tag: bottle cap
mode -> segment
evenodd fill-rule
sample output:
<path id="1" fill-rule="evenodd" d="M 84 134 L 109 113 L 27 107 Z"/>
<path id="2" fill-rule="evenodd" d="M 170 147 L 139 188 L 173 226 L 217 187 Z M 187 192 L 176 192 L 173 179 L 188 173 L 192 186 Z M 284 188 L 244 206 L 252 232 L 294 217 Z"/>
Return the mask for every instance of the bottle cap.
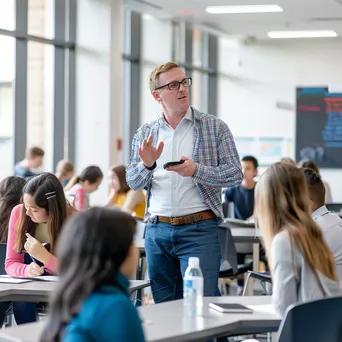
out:
<path id="1" fill-rule="evenodd" d="M 197 257 L 190 257 L 188 261 L 188 265 L 192 267 L 199 267 L 200 261 L 201 260 Z"/>

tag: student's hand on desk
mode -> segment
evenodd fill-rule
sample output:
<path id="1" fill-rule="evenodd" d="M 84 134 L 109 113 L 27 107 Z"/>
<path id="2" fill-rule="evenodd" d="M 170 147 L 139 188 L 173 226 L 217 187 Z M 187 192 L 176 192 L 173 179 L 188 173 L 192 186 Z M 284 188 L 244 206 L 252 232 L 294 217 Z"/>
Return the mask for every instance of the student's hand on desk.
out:
<path id="1" fill-rule="evenodd" d="M 164 144 L 162 141 L 155 147 L 152 144 L 152 137 L 151 135 L 148 139 L 144 139 L 140 147 L 139 146 L 138 154 L 141 159 L 143 163 L 146 167 L 152 167 L 156 161 L 157 160 L 158 160 L 163 150 Z"/>
<path id="2" fill-rule="evenodd" d="M 45 264 L 47 264 L 49 260 L 51 255 L 45 247 L 36 239 L 30 235 L 31 234 L 26 233 L 27 239 L 24 245 L 25 250 L 33 257 L 38 260 Z"/>
<path id="3" fill-rule="evenodd" d="M 166 168 L 167 171 L 172 171 L 176 172 L 180 175 L 184 177 L 192 177 L 194 174 L 196 170 L 197 166 L 192 160 L 187 157 L 183 156 L 182 156 L 178 159 L 180 160 L 184 160 L 185 162 L 181 164 L 175 166 L 171 166 Z"/>
<path id="4" fill-rule="evenodd" d="M 33 262 L 28 266 L 28 273 L 30 277 L 36 277 L 42 275 L 44 272 L 44 267 L 37 264 Z"/>

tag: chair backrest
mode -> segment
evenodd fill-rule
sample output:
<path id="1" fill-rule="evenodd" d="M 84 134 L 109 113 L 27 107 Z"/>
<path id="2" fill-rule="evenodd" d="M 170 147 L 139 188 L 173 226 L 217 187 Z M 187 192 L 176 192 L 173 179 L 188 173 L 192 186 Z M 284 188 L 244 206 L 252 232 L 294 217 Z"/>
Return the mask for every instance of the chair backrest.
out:
<path id="1" fill-rule="evenodd" d="M 140 219 L 136 218 L 137 223 L 136 226 L 136 232 L 134 236 L 134 240 L 139 240 L 144 239 L 145 235 L 145 224 L 142 219 Z"/>
<path id="2" fill-rule="evenodd" d="M 329 211 L 336 212 L 341 212 L 342 210 L 342 203 L 329 203 L 331 204 L 326 204 L 326 206 Z"/>
<path id="3" fill-rule="evenodd" d="M 311 341 L 342 342 L 342 297 L 330 297 L 301 304 L 290 306 L 287 310 L 280 326 L 278 342 L 296 342 Z"/>
<path id="4" fill-rule="evenodd" d="M 227 262 L 231 268 L 232 268 L 234 272 L 238 272 L 237 255 L 234 240 L 232 236 L 230 228 L 222 226 L 219 226 L 219 236 L 221 251 L 221 266 L 223 266 L 223 269 L 228 269 L 228 265 L 226 266 Z"/>
<path id="5" fill-rule="evenodd" d="M 0 243 L 0 275 L 5 275 L 6 273 L 5 268 L 5 264 L 6 254 L 7 244 L 5 243 Z"/>

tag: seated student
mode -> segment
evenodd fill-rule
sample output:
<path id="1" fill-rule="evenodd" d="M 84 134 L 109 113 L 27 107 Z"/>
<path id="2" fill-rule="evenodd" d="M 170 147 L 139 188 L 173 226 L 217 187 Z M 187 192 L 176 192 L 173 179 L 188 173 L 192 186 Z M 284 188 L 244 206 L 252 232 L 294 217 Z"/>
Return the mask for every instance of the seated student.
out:
<path id="1" fill-rule="evenodd" d="M 338 296 L 342 294 L 337 275 L 333 256 L 324 239 L 322 231 L 312 218 L 309 207 L 309 196 L 304 174 L 301 170 L 291 165 L 280 163 L 275 163 L 269 167 L 261 177 L 256 187 L 255 202 L 255 214 L 265 247 L 271 271 L 273 287 L 272 302 L 277 312 L 282 316 L 289 305 L 317 299 L 327 296 Z"/>
<path id="2" fill-rule="evenodd" d="M 25 182 L 24 178 L 11 176 L 4 179 L 0 182 L 0 243 L 7 243 L 9 221 L 11 213 L 14 207 L 20 203 L 22 195 L 22 192 Z M 12 302 L 0 302 L 0 325 L 2 326 L 8 309 L 12 304 Z"/>
<path id="3" fill-rule="evenodd" d="M 56 168 L 56 172 L 55 174 L 61 183 L 64 189 L 65 186 L 66 188 L 66 186 L 70 180 L 74 175 L 74 167 L 72 163 L 70 161 L 66 160 L 60 160 L 57 165 Z"/>
<path id="4" fill-rule="evenodd" d="M 25 185 L 23 189 L 23 204 L 17 205 L 12 211 L 9 222 L 7 248 L 5 264 L 6 273 L 11 276 L 34 277 L 40 276 L 46 272 L 54 275 L 57 271 L 57 259 L 54 255 L 55 246 L 63 224 L 71 210 L 68 208 L 63 189 L 59 181 L 53 174 L 47 173 L 43 173 L 39 175 L 31 178 Z M 14 305 L 14 313 L 18 324 L 26 323 L 35 321 L 37 317 L 37 303 L 21 303 L 17 302 L 12 305 Z M 43 243 L 50 243 L 50 253 L 43 245 Z M 44 265 L 40 266 L 32 258 Z"/>
<path id="5" fill-rule="evenodd" d="M 246 156 L 242 158 L 241 164 L 243 175 L 243 181 L 238 187 L 225 189 L 223 193 L 223 202 L 225 203 L 234 202 L 234 210 L 235 218 L 243 220 L 249 220 L 253 219 L 254 203 L 254 191 L 256 183 L 254 179 L 257 175 L 258 162 L 256 158 L 252 156 Z M 239 265 L 244 264 L 247 253 L 247 251 L 253 247 L 247 244 L 239 244 L 237 247 L 237 261 Z M 237 295 L 242 295 L 244 286 L 244 276 L 242 273 L 237 280 Z"/>
<path id="6" fill-rule="evenodd" d="M 254 190 L 256 183 L 253 179 L 257 176 L 258 170 L 258 162 L 256 158 L 252 156 L 244 156 L 241 163 L 243 175 L 243 179 L 242 183 L 238 187 L 230 188 L 225 189 L 223 195 L 223 202 L 225 203 L 234 202 L 234 210 L 235 218 L 243 220 L 253 219 L 254 201 Z"/>
<path id="7" fill-rule="evenodd" d="M 328 211 L 328 210 L 324 204 L 325 198 L 325 188 L 320 176 L 312 169 L 307 168 L 303 169 L 306 179 L 309 191 L 310 201 L 310 207 L 312 214 L 312 216 L 316 223 L 321 227 L 323 234 L 328 246 L 334 255 L 337 273 L 340 282 L 342 285 L 342 218 L 336 214 Z"/>
<path id="8" fill-rule="evenodd" d="M 282 157 L 284 158 L 281 158 L 279 162 L 282 163 L 290 164 L 291 165 L 296 166 L 296 162 L 291 158 L 287 157 Z"/>
<path id="9" fill-rule="evenodd" d="M 4 179 L 0 183 L 0 243 L 7 243 L 8 231 L 8 226 L 11 212 L 14 207 L 19 204 L 22 196 L 22 191 L 25 184 L 24 178 L 11 176 Z"/>
<path id="10" fill-rule="evenodd" d="M 109 178 L 110 192 L 109 197 L 105 206 L 111 206 L 115 205 L 119 207 L 124 211 L 131 213 L 138 218 L 144 218 L 146 197 L 143 190 L 134 191 L 127 185 L 126 178 L 126 170 L 124 165 L 118 165 L 112 167 L 109 172 Z"/>
<path id="11" fill-rule="evenodd" d="M 35 170 L 41 167 L 43 162 L 44 152 L 41 148 L 37 147 L 31 147 L 26 149 L 25 154 L 25 159 L 15 165 L 14 170 L 14 176 L 22 177 L 23 178 L 27 180 L 27 179 L 40 173 Z"/>
<path id="12" fill-rule="evenodd" d="M 313 170 L 320 176 L 320 174 L 318 166 L 314 161 L 310 160 L 303 160 L 298 163 L 298 167 L 305 168 L 309 168 Z M 333 203 L 332 195 L 330 187 L 328 183 L 322 179 L 325 189 L 325 204 Z"/>
<path id="13" fill-rule="evenodd" d="M 73 197 L 73 204 L 75 208 L 79 211 L 85 210 L 89 208 L 89 194 L 97 190 L 101 183 L 103 179 L 103 174 L 99 167 L 95 166 L 89 166 L 84 169 L 80 175 L 71 179 L 65 189 L 67 197 Z"/>
<path id="14" fill-rule="evenodd" d="M 134 218 L 124 212 L 108 208 L 93 208 L 75 215 L 65 226 L 58 244 L 57 253 L 59 261 L 60 275 L 60 281 L 53 295 L 47 324 L 41 338 L 41 342 L 50 342 L 61 341 L 66 342 L 85 341 L 113 342 L 111 341 L 141 342 L 145 341 L 140 319 L 137 312 L 130 300 L 128 279 L 135 273 L 139 256 L 133 241 L 133 236 L 135 232 L 136 222 Z"/>

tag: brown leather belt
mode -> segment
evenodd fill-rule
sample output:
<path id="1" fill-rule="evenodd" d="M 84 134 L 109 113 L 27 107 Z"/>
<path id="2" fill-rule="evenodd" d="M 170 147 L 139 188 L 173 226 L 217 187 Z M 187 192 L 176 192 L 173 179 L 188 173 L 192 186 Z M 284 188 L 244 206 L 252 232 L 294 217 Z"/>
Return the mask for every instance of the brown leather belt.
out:
<path id="1" fill-rule="evenodd" d="M 190 223 L 216 218 L 215 214 L 210 210 L 206 211 L 204 211 L 191 214 L 177 217 L 170 217 L 162 216 L 152 217 L 147 220 L 147 222 L 154 223 L 160 222 L 164 223 L 168 223 L 174 225 L 181 225 L 192 224 Z"/>

